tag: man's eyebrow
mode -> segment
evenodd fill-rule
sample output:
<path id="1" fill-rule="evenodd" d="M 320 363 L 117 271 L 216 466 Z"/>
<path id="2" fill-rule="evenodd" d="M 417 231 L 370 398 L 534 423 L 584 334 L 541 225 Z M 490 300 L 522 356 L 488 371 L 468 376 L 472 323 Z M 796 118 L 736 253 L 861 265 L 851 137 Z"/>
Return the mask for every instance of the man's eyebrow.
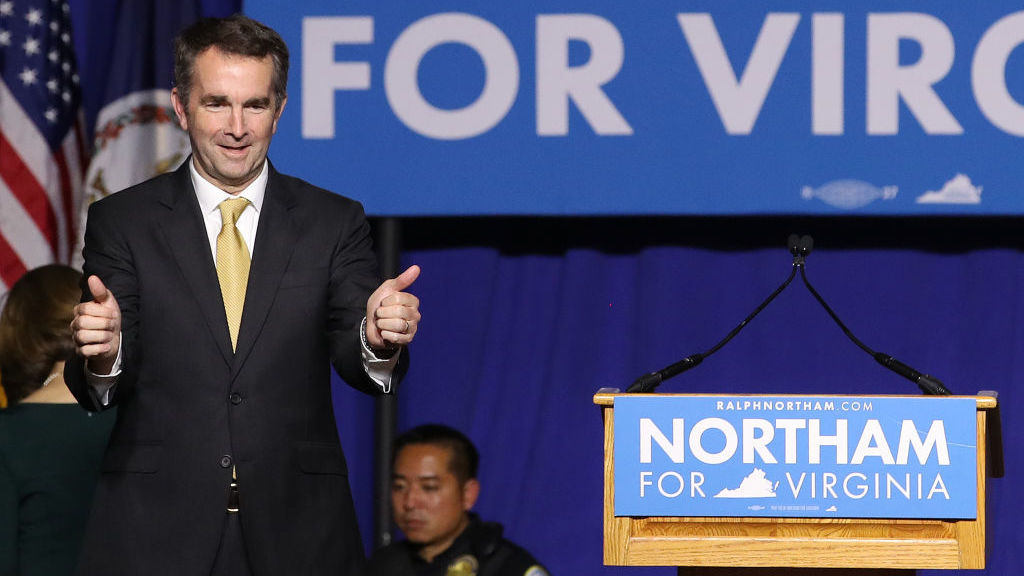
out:
<path id="1" fill-rule="evenodd" d="M 244 105 L 247 107 L 259 106 L 260 107 L 269 107 L 272 100 L 268 97 L 261 97 L 247 100 Z"/>
<path id="2" fill-rule="evenodd" d="M 434 474 L 423 475 L 415 476 L 414 479 L 419 481 L 428 480 L 439 480 L 441 476 Z M 391 477 L 392 481 L 399 480 L 408 480 L 407 476 L 397 473 L 393 473 Z"/>
<path id="3" fill-rule="evenodd" d="M 228 98 L 223 95 L 205 95 L 200 98 L 200 103 L 204 105 L 216 104 L 220 105 L 228 103 Z"/>

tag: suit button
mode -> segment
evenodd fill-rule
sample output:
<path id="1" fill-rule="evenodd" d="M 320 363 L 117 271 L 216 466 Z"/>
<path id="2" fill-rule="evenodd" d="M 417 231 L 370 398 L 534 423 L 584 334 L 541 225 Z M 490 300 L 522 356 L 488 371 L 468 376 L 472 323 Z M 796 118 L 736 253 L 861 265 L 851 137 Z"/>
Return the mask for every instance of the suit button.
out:
<path id="1" fill-rule="evenodd" d="M 229 395 L 229 400 L 233 405 L 237 405 L 241 403 L 243 399 L 241 394 L 236 392 Z"/>
<path id="2" fill-rule="evenodd" d="M 232 459 L 230 455 L 223 455 L 220 460 L 220 466 L 223 468 L 228 468 L 232 466 Z"/>

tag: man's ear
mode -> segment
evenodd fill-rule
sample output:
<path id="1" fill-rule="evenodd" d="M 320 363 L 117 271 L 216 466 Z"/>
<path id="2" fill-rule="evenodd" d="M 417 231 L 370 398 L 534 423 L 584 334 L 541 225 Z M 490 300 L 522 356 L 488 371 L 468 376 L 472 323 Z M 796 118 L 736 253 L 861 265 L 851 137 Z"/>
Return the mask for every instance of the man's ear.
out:
<path id="1" fill-rule="evenodd" d="M 282 115 L 286 104 L 288 99 L 286 95 L 285 97 L 276 111 L 274 120 L 272 128 L 272 133 L 276 134 L 277 126 L 278 122 Z"/>
<path id="2" fill-rule="evenodd" d="M 471 510 L 475 504 L 479 495 L 480 485 L 477 479 L 468 479 L 462 487 L 463 497 L 463 509 L 467 511 Z"/>
<path id="3" fill-rule="evenodd" d="M 186 113 L 186 104 L 182 101 L 177 87 L 174 87 L 171 92 L 171 98 L 172 106 L 177 117 L 178 123 L 182 130 L 188 132 L 188 123 Z"/>

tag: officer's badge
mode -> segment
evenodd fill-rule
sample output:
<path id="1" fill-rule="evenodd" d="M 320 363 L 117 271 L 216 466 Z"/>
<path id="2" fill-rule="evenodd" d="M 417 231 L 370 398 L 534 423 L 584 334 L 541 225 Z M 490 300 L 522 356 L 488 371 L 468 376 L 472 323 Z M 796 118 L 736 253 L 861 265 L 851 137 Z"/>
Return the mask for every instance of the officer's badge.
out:
<path id="1" fill-rule="evenodd" d="M 537 565 L 533 565 L 527 569 L 523 576 L 549 576 L 548 572 L 543 568 Z"/>
<path id="2" fill-rule="evenodd" d="M 475 576 L 479 568 L 479 562 L 473 555 L 464 555 L 455 559 L 448 567 L 446 572 L 446 576 Z"/>

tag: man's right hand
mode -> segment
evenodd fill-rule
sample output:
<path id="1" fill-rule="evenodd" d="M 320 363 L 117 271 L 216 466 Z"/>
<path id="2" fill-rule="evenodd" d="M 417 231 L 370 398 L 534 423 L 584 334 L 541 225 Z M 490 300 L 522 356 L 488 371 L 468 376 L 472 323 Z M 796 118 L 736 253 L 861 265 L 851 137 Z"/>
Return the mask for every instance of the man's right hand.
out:
<path id="1" fill-rule="evenodd" d="M 97 276 L 93 275 L 88 278 L 88 286 L 93 299 L 79 304 L 74 308 L 74 318 L 71 324 L 73 339 L 76 345 L 76 352 L 87 359 L 89 370 L 96 374 L 106 374 L 110 373 L 117 358 L 119 348 L 121 331 L 121 312 L 114 296 Z"/>

